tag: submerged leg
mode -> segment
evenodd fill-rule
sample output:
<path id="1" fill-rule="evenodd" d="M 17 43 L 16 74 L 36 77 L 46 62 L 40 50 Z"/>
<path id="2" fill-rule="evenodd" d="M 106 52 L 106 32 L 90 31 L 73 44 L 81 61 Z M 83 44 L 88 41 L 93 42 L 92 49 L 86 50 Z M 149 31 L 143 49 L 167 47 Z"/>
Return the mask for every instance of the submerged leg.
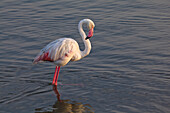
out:
<path id="1" fill-rule="evenodd" d="M 54 75 L 52 84 L 55 84 L 56 75 L 57 73 L 57 69 L 58 67 L 56 65 L 55 74 Z"/>
<path id="2" fill-rule="evenodd" d="M 60 69 L 60 66 L 59 66 L 57 71 L 57 75 L 55 81 L 55 85 L 57 85 L 58 78 Z"/>

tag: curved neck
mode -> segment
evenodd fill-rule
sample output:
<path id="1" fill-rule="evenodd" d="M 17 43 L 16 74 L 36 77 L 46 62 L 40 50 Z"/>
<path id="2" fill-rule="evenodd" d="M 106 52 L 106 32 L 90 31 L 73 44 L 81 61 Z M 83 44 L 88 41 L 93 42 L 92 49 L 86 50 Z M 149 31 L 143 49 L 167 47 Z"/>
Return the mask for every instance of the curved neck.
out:
<path id="1" fill-rule="evenodd" d="M 90 53 L 91 48 L 91 44 L 89 40 L 90 39 L 85 40 L 86 36 L 86 35 L 83 29 L 83 24 L 86 22 L 82 20 L 82 22 L 81 20 L 78 26 L 78 29 L 83 41 L 85 45 L 85 50 L 83 51 L 81 51 L 81 56 L 82 58 L 86 56 Z"/>

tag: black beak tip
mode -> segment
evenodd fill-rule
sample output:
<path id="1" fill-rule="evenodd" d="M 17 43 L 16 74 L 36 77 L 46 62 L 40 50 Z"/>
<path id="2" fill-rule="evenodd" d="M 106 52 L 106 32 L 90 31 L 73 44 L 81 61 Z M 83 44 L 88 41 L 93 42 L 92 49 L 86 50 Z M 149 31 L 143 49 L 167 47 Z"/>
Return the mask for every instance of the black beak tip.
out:
<path id="1" fill-rule="evenodd" d="M 87 36 L 85 39 L 86 40 L 90 38 L 92 38 Z"/>

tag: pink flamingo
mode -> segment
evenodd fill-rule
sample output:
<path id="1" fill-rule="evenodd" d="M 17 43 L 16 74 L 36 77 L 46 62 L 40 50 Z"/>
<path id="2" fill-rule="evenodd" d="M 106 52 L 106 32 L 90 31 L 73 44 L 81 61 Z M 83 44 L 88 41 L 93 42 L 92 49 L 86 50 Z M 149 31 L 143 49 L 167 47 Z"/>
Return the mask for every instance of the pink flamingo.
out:
<path id="1" fill-rule="evenodd" d="M 36 63 L 46 61 L 54 62 L 54 63 L 56 66 L 55 73 L 54 75 L 52 84 L 57 86 L 57 82 L 59 74 L 60 68 L 60 66 L 64 66 L 65 65 L 70 61 L 75 61 L 79 60 L 84 57 L 88 55 L 90 52 L 91 48 L 91 44 L 89 40 L 89 38 L 93 36 L 93 30 L 95 26 L 94 22 L 92 20 L 88 19 L 84 19 L 79 22 L 78 27 L 79 32 L 85 45 L 85 50 L 83 51 L 80 50 L 79 47 L 78 43 L 73 39 L 71 38 L 64 38 L 58 39 L 50 43 L 42 49 L 38 55 L 35 58 L 33 62 L 34 64 L 38 64 Z M 89 30 L 88 36 L 87 37 L 83 29 L 83 25 L 86 25 Z"/>

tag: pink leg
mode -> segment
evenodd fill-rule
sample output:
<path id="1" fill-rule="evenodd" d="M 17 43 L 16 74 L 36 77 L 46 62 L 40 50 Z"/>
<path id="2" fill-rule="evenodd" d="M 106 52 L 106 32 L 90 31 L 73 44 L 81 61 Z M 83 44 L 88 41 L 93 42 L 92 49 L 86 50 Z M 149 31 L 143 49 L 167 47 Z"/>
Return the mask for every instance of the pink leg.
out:
<path id="1" fill-rule="evenodd" d="M 59 66 L 57 71 L 57 75 L 55 80 L 55 84 L 57 87 L 57 82 L 59 74 L 60 68 L 60 66 Z"/>
<path id="2" fill-rule="evenodd" d="M 54 75 L 52 84 L 55 84 L 55 82 L 57 71 L 57 67 L 56 65 L 55 74 Z"/>

